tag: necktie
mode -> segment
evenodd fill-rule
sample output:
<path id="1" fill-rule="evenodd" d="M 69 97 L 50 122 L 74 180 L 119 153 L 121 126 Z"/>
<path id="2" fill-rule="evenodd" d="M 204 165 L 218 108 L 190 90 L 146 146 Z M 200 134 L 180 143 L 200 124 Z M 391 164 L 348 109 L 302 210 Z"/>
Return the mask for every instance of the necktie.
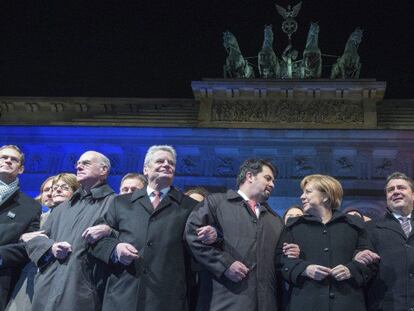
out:
<path id="1" fill-rule="evenodd" d="M 156 209 L 159 204 L 161 200 L 160 194 L 162 194 L 158 191 L 153 191 L 153 195 L 154 199 L 152 201 L 153 208 Z"/>
<path id="2" fill-rule="evenodd" d="M 399 217 L 399 218 L 401 222 L 401 226 L 404 232 L 407 237 L 409 236 L 411 230 L 410 219 L 411 218 L 405 217 Z"/>
<path id="3" fill-rule="evenodd" d="M 255 215 L 256 215 L 256 208 L 257 202 L 253 200 L 248 200 L 247 203 L 248 205 Z"/>

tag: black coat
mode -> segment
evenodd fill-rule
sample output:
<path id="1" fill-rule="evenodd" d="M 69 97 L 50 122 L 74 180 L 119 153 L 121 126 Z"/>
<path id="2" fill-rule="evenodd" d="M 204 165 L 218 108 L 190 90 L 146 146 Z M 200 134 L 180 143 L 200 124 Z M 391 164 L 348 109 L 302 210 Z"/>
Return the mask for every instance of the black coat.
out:
<path id="1" fill-rule="evenodd" d="M 277 298 L 281 291 L 281 286 L 276 275 L 275 262 L 276 247 L 283 227 L 280 217 L 266 204 L 261 205 L 259 218 L 253 213 L 239 194 L 231 190 L 224 194 L 214 194 L 207 197 L 201 205 L 197 206 L 188 219 L 186 229 L 186 238 L 192 252 L 196 259 L 206 270 L 199 272 L 200 289 L 197 310 L 214 310 L 239 311 L 244 310 L 275 311 L 279 302 Z M 211 245 L 205 245 L 197 239 L 196 229 L 206 225 L 213 225 L 221 234 L 221 238 L 218 243 Z M 225 277 L 224 273 L 234 261 L 239 261 L 245 264 L 250 270 L 246 278 L 240 282 L 236 283 Z"/>
<path id="2" fill-rule="evenodd" d="M 110 273 L 104 295 L 103 310 L 166 311 L 187 311 L 187 286 L 190 258 L 183 240 L 184 227 L 189 214 L 197 202 L 173 188 L 167 193 L 155 211 L 145 189 L 117 197 L 105 216 L 105 222 L 120 234 L 118 238 L 112 237 L 104 238 L 92 247 L 92 254 L 96 257 L 109 264 Z M 128 266 L 112 263 L 111 256 L 116 245 L 121 242 L 131 243 L 138 251 L 141 257 Z"/>
<path id="3" fill-rule="evenodd" d="M 32 302 L 32 311 L 93 311 L 100 310 L 100 302 L 95 275 L 97 260 L 88 254 L 88 244 L 81 236 L 85 229 L 93 225 L 97 220 L 102 218 L 115 196 L 114 192 L 106 183 L 92 188 L 90 193 L 85 193 L 82 189 L 78 189 L 70 199 L 62 203 L 53 209 L 42 228 L 49 238 L 41 237 L 34 238 L 26 243 L 26 249 L 32 261 L 40 268 L 35 280 L 34 296 Z M 64 260 L 57 260 L 51 254 L 50 250 L 54 243 L 65 241 L 72 245 L 72 251 Z M 45 257 L 51 256 L 50 260 L 45 261 Z"/>
<path id="4" fill-rule="evenodd" d="M 368 310 L 374 310 L 399 311 L 402 310 L 414 310 L 414 230 L 412 230 L 408 238 L 405 235 L 398 220 L 389 212 L 388 212 L 383 219 L 375 223 L 373 222 L 368 228 L 368 234 L 374 249 L 381 257 L 378 274 L 373 280 L 368 289 Z"/>
<path id="5" fill-rule="evenodd" d="M 351 216 L 335 211 L 332 218 L 328 223 L 324 224 L 316 217 L 308 215 L 291 219 L 286 226 L 279 245 L 279 252 L 280 268 L 284 278 L 290 283 L 289 300 L 286 310 L 299 311 L 307 310 L 324 311 L 361 311 L 366 310 L 363 288 L 372 276 L 372 271 L 366 266 L 352 260 L 356 251 L 370 248 L 363 222 L 355 216 Z M 341 264 L 345 266 L 350 270 L 352 276 L 349 280 L 338 281 L 329 276 L 324 280 L 316 281 L 301 275 L 307 266 L 312 264 L 316 264 L 331 268 Z M 299 244 L 300 250 L 300 258 L 294 259 L 282 255 L 281 248 L 284 242 Z"/>
<path id="6" fill-rule="evenodd" d="M 17 277 L 20 270 L 24 266 L 28 259 L 23 243 L 19 243 L 20 236 L 24 233 L 35 231 L 39 229 L 40 216 L 41 212 L 41 208 L 40 204 L 17 189 L 0 206 L 0 255 L 2 262 L 0 269 L 0 310 L 4 310 Z"/>

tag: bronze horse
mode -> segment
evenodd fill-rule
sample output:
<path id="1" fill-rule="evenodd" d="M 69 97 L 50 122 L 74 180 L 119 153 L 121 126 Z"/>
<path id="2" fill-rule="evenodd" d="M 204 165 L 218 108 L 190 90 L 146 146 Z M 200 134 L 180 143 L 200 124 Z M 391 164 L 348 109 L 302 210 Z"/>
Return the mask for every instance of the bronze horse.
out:
<path id="1" fill-rule="evenodd" d="M 231 32 L 227 31 L 223 33 L 223 44 L 228 54 L 225 65 L 223 66 L 224 76 L 226 78 L 254 78 L 254 72 L 252 66 L 248 62 L 243 56 L 240 49 L 236 38 Z"/>
<path id="2" fill-rule="evenodd" d="M 359 78 L 361 67 L 360 58 L 358 54 L 358 47 L 362 40 L 363 30 L 357 27 L 353 33 L 350 36 L 346 44 L 343 55 L 339 58 L 332 68 L 331 75 L 331 79 L 355 79 Z"/>

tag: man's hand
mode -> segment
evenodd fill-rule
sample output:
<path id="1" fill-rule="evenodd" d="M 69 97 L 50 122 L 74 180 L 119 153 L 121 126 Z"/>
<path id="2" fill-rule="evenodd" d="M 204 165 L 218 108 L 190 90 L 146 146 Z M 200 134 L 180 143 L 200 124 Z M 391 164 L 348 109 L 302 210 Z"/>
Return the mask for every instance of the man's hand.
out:
<path id="1" fill-rule="evenodd" d="M 298 258 L 300 254 L 300 249 L 298 245 L 297 244 L 289 243 L 284 243 L 282 248 L 283 252 L 283 254 L 289 258 Z"/>
<path id="2" fill-rule="evenodd" d="M 128 265 L 132 263 L 132 261 L 139 258 L 140 257 L 136 248 L 132 245 L 128 243 L 119 243 L 116 247 L 115 251 L 118 259 L 120 263 L 124 265 Z"/>
<path id="3" fill-rule="evenodd" d="M 36 237 L 42 236 L 43 237 L 49 237 L 45 234 L 44 233 L 45 231 L 43 230 L 41 231 L 36 231 L 22 234 L 20 238 L 21 241 L 26 242 L 27 242 Z"/>
<path id="4" fill-rule="evenodd" d="M 351 273 L 349 269 L 346 266 L 342 265 L 338 265 L 332 269 L 330 274 L 338 281 L 342 281 L 351 278 Z"/>
<path id="5" fill-rule="evenodd" d="M 364 250 L 359 252 L 355 255 L 354 260 L 362 264 L 363 264 L 367 265 L 372 263 L 377 262 L 380 260 L 380 256 L 376 253 L 369 250 Z"/>
<path id="6" fill-rule="evenodd" d="M 213 227 L 209 225 L 208 225 L 196 229 L 197 235 L 198 240 L 199 240 L 204 244 L 212 244 L 216 242 L 217 238 L 217 230 Z"/>
<path id="7" fill-rule="evenodd" d="M 242 263 L 238 261 L 236 261 L 232 263 L 232 264 L 224 273 L 225 276 L 232 281 L 237 283 L 244 279 L 247 275 L 249 271 L 249 269 Z"/>
<path id="8" fill-rule="evenodd" d="M 57 242 L 53 244 L 51 250 L 54 257 L 61 260 L 66 258 L 72 250 L 72 249 L 71 245 L 67 242 Z"/>
<path id="9" fill-rule="evenodd" d="M 317 281 L 325 279 L 331 272 L 331 269 L 327 267 L 319 265 L 310 265 L 306 267 L 306 269 L 301 274 Z"/>
<path id="10" fill-rule="evenodd" d="M 82 234 L 82 237 L 87 243 L 92 244 L 104 237 L 105 237 L 109 236 L 111 232 L 111 228 L 108 225 L 104 224 L 100 224 L 102 225 L 98 225 L 87 228 Z"/>

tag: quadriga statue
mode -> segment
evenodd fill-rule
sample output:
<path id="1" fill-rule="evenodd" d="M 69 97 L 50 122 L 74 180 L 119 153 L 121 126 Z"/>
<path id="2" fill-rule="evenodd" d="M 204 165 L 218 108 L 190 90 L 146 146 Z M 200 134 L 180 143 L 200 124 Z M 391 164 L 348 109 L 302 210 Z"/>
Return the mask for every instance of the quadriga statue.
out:
<path id="1" fill-rule="evenodd" d="M 363 30 L 357 27 L 353 33 L 350 36 L 346 44 L 343 55 L 339 58 L 332 68 L 331 75 L 331 79 L 355 79 L 359 78 L 361 67 L 360 58 L 358 54 L 358 47 L 362 40 Z"/>
<path id="2" fill-rule="evenodd" d="M 260 77 L 265 78 L 280 78 L 280 68 L 279 61 L 273 49 L 274 35 L 272 29 L 272 25 L 265 25 L 264 32 L 264 39 L 261 51 L 258 54 L 258 68 Z"/>
<path id="3" fill-rule="evenodd" d="M 226 78 L 254 78 L 254 72 L 252 66 L 248 62 L 243 56 L 240 50 L 236 37 L 229 31 L 225 31 L 223 34 L 223 45 L 227 52 L 227 56 L 225 65 L 223 66 L 224 76 Z"/>

